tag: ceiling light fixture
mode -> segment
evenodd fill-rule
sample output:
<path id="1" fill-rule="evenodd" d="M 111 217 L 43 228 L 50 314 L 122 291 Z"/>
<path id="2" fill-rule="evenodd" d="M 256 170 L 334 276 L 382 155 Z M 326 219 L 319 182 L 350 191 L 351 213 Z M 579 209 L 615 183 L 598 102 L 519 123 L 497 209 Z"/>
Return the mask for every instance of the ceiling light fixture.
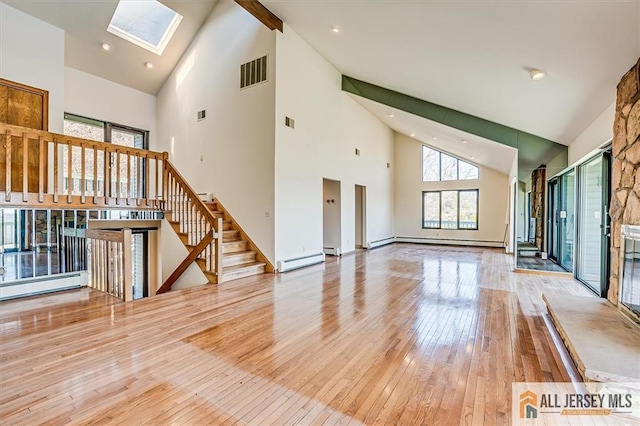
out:
<path id="1" fill-rule="evenodd" d="M 415 137 L 415 133 L 413 131 L 411 134 L 411 137 Z"/>
<path id="2" fill-rule="evenodd" d="M 467 144 L 468 142 L 468 141 L 463 139 L 463 140 L 460 141 L 464 144 Z"/>
<path id="3" fill-rule="evenodd" d="M 388 115 L 390 118 L 394 118 L 396 116 L 392 113 Z"/>
<path id="4" fill-rule="evenodd" d="M 101 46 L 102 50 L 106 51 L 110 51 L 112 48 L 111 44 L 110 44 L 107 42 L 102 42 L 100 46 Z"/>
<path id="5" fill-rule="evenodd" d="M 153 63 L 149 62 L 145 62 L 145 64 L 144 64 L 147 69 L 152 69 L 154 67 Z"/>
<path id="6" fill-rule="evenodd" d="M 340 29 L 336 27 L 332 27 L 332 32 L 336 33 L 340 33 Z"/>
<path id="7" fill-rule="evenodd" d="M 530 72 L 530 78 L 535 81 L 537 81 L 542 80 L 545 76 L 546 75 L 544 71 L 537 69 L 531 69 Z"/>
<path id="8" fill-rule="evenodd" d="M 434 140 L 435 140 L 438 138 L 435 136 L 430 137 Z"/>

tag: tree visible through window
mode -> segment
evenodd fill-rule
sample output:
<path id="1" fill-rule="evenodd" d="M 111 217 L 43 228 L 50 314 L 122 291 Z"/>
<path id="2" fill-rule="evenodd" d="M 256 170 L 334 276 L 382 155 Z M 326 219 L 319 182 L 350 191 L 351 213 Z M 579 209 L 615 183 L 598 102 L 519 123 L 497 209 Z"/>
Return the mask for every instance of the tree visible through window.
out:
<path id="1" fill-rule="evenodd" d="M 423 228 L 428 229 L 461 229 L 478 230 L 478 189 L 472 190 L 432 191 L 424 191 L 422 200 L 423 206 Z"/>
<path id="2" fill-rule="evenodd" d="M 478 179 L 479 175 L 479 167 L 423 145 L 422 155 L 423 167 L 423 182 L 460 180 L 467 180 Z"/>

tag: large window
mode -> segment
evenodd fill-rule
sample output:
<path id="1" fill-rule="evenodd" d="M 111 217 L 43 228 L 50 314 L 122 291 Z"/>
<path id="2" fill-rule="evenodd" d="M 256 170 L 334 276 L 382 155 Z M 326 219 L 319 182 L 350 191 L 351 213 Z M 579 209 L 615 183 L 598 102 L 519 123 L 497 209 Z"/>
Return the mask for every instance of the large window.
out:
<path id="1" fill-rule="evenodd" d="M 479 170 L 477 166 L 466 162 L 441 152 L 437 151 L 426 146 L 423 146 L 422 154 L 423 166 L 423 182 L 460 180 L 469 180 L 478 179 L 479 175 Z"/>
<path id="2" fill-rule="evenodd" d="M 423 191 L 423 228 L 428 229 L 445 229 L 478 230 L 478 189 L 473 190 L 433 191 Z"/>

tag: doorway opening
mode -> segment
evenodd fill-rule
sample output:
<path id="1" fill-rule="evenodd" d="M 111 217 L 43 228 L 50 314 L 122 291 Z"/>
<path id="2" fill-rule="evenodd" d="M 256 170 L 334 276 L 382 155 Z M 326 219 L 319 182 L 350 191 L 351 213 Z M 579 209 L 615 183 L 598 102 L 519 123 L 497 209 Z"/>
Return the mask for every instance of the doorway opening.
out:
<path id="1" fill-rule="evenodd" d="M 355 184 L 355 249 L 362 249 L 367 247 L 366 234 L 366 187 L 361 185 Z"/>
<path id="2" fill-rule="evenodd" d="M 341 182 L 325 178 L 323 181 L 323 250 L 325 254 L 334 255 L 336 256 L 341 255 Z"/>

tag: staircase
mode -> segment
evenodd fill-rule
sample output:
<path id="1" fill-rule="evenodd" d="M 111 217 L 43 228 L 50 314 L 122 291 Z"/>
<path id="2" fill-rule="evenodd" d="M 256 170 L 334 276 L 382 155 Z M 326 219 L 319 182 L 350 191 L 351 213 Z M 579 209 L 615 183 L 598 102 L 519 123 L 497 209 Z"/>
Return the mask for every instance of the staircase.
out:
<path id="1" fill-rule="evenodd" d="M 202 256 L 197 258 L 196 262 L 210 282 L 218 283 L 255 275 L 266 273 L 267 262 L 258 260 L 261 256 L 234 219 L 225 211 L 217 200 L 204 203 L 216 219 L 221 217 L 223 226 L 222 231 L 222 271 L 219 278 L 214 271 L 208 271 L 206 259 Z M 194 239 L 190 237 L 188 232 L 183 232 L 184 224 L 172 218 L 170 213 L 164 213 L 172 227 L 186 247 L 191 252 L 196 247 L 193 243 Z"/>

